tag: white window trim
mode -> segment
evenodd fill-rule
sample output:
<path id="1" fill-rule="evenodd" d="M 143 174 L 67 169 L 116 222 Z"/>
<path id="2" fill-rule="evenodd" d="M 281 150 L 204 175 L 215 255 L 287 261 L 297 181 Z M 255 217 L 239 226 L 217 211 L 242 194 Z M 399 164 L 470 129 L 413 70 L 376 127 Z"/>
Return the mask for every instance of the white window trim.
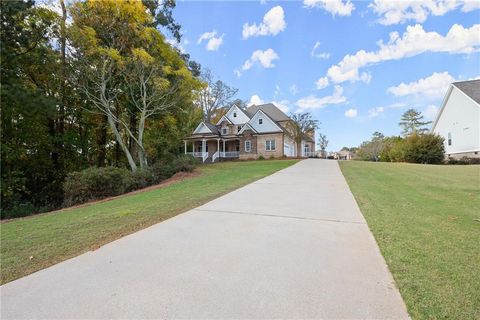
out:
<path id="1" fill-rule="evenodd" d="M 266 140 L 265 143 L 265 151 L 269 151 L 271 152 L 276 151 L 276 143 L 275 139 L 270 139 L 272 140 Z M 271 142 L 270 143 L 269 145 L 270 149 L 267 148 L 267 142 Z M 272 146 L 272 141 L 273 143 L 273 149 Z"/>
<path id="2" fill-rule="evenodd" d="M 251 152 L 251 140 L 246 140 L 245 143 L 245 152 Z M 247 142 L 248 144 L 248 149 L 247 146 Z"/>

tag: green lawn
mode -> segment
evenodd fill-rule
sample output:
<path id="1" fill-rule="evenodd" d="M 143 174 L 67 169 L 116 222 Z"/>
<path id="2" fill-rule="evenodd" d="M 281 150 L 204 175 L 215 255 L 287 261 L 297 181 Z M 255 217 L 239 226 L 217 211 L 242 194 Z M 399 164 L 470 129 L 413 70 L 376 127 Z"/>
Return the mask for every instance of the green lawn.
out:
<path id="1" fill-rule="evenodd" d="M 294 164 L 298 160 L 267 160 L 263 161 L 228 162 L 202 166 L 198 169 L 201 175 L 157 189 L 117 198 L 113 200 L 88 206 L 19 219 L 1 224 L 1 246 L 0 250 L 1 272 L 1 283 L 5 283 L 93 249 L 126 235 L 171 217 L 274 172 Z"/>
<path id="2" fill-rule="evenodd" d="M 376 239 L 392 273 L 413 319 L 480 319 L 480 222 L 474 219 L 480 219 L 480 166 L 443 166 L 345 161 L 339 163 L 342 171 Z"/>

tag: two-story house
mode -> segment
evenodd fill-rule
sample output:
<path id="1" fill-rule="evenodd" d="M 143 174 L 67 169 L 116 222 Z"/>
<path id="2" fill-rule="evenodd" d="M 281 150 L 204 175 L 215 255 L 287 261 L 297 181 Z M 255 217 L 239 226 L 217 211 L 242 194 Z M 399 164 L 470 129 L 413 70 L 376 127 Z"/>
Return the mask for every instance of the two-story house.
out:
<path id="1" fill-rule="evenodd" d="M 231 107 L 221 119 L 215 124 L 202 121 L 196 128 L 190 137 L 185 138 L 185 154 L 191 154 L 205 162 L 214 162 L 226 159 L 255 159 L 261 156 L 265 158 L 296 157 L 307 157 L 315 155 L 315 144 L 313 131 L 303 137 L 301 144 L 301 154 L 297 155 L 297 147 L 289 130 L 291 119 L 272 103 L 260 105 L 253 105 L 245 109 L 239 107 L 235 105 Z"/>

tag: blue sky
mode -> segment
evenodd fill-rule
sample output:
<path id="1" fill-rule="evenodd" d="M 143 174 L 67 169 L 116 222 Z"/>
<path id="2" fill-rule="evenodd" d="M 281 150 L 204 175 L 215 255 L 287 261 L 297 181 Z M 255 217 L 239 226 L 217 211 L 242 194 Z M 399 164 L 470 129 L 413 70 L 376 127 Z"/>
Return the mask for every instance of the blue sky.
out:
<path id="1" fill-rule="evenodd" d="M 338 150 L 343 146 L 356 146 L 368 139 L 375 130 L 388 135 L 400 134 L 398 122 L 402 113 L 411 107 L 423 112 L 428 119 L 434 118 L 449 82 L 480 77 L 480 3 L 462 0 L 419 2 L 378 0 L 373 2 L 361 1 L 350 2 L 342 0 L 305 0 L 304 2 L 244 1 L 178 1 L 174 16 L 182 26 L 184 35 L 180 47 L 205 67 L 210 69 L 217 78 L 239 89 L 238 98 L 253 102 L 273 102 L 288 112 L 309 112 L 322 123 L 318 131 L 326 134 L 330 142 L 328 150 Z"/>

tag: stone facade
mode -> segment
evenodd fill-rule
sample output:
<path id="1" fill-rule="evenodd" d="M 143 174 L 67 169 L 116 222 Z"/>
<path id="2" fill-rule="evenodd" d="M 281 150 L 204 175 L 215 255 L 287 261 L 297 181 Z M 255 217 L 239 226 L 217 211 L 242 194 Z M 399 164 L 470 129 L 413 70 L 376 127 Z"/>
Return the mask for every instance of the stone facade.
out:
<path id="1" fill-rule="evenodd" d="M 240 140 L 240 154 L 239 158 L 242 159 L 256 159 L 258 155 L 257 154 L 257 136 L 253 134 L 254 133 L 250 130 L 246 130 L 243 134 L 243 136 Z M 251 145 L 251 149 L 248 153 L 245 149 L 245 141 L 250 141 Z"/>

